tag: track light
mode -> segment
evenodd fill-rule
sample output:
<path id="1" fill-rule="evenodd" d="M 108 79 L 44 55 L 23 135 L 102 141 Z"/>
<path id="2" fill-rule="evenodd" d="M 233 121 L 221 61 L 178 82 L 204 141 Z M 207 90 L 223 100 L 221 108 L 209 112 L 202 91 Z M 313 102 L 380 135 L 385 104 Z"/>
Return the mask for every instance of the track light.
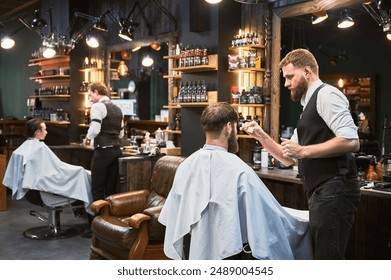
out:
<path id="1" fill-rule="evenodd" d="M 154 61 L 149 55 L 147 55 L 143 58 L 142 63 L 142 65 L 145 67 L 149 67 L 153 65 Z"/>
<path id="2" fill-rule="evenodd" d="M 1 47 L 4 49 L 8 49 L 12 48 L 15 44 L 15 42 L 11 37 L 7 36 L 6 36 L 1 39 Z"/>
<path id="3" fill-rule="evenodd" d="M 354 23 L 353 19 L 349 16 L 347 11 L 345 10 L 341 12 L 341 17 L 339 21 L 338 22 L 338 28 L 348 28 L 354 25 Z"/>
<path id="4" fill-rule="evenodd" d="M 96 48 L 99 47 L 99 43 L 98 39 L 94 36 L 92 35 L 88 35 L 86 38 L 86 42 L 88 46 L 92 48 Z"/>
<path id="5" fill-rule="evenodd" d="M 223 0 L 205 0 L 207 3 L 212 4 L 217 4 L 221 2 Z"/>
<path id="6" fill-rule="evenodd" d="M 319 12 L 313 13 L 312 18 L 312 24 L 317 24 L 323 21 L 328 18 L 328 15 L 326 11 L 321 11 Z"/>
<path id="7" fill-rule="evenodd" d="M 104 32 L 108 31 L 108 28 L 105 22 L 104 21 L 104 15 L 101 15 L 98 20 L 96 20 L 93 26 L 94 29 L 96 29 L 100 31 L 104 31 Z"/>
<path id="8" fill-rule="evenodd" d="M 31 25 L 32 28 L 37 28 L 46 27 L 47 25 L 47 24 L 46 20 L 42 18 L 41 13 L 41 11 L 37 9 L 36 11 L 35 9 L 35 18 L 32 20 Z"/>

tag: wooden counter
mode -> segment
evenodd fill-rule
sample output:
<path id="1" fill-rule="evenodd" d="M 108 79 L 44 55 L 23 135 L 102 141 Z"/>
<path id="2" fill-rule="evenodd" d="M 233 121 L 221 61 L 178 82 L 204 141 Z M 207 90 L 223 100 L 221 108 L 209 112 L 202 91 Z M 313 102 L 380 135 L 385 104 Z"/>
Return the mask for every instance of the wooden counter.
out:
<path id="1" fill-rule="evenodd" d="M 351 233 L 346 255 L 347 259 L 391 259 L 391 192 L 371 189 L 362 189 L 360 202 Z M 296 176 L 297 172 L 290 169 L 283 170 L 274 168 L 273 170 L 262 169 L 256 172 L 281 205 L 303 210 L 308 209 L 307 199 L 304 193 L 301 181 Z"/>

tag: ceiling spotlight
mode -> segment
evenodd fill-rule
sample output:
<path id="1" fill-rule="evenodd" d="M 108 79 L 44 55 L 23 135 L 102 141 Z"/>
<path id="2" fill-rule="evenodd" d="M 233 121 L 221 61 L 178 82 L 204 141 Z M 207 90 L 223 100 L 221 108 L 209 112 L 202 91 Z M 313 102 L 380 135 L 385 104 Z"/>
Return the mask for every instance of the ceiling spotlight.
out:
<path id="1" fill-rule="evenodd" d="M 347 11 L 345 10 L 341 12 L 341 17 L 339 21 L 338 22 L 338 28 L 348 28 L 354 25 L 354 23 L 353 19 L 349 16 Z"/>
<path id="2" fill-rule="evenodd" d="M 212 4 L 216 4 L 221 2 L 223 0 L 205 0 L 207 3 Z"/>
<path id="3" fill-rule="evenodd" d="M 100 31 L 104 31 L 104 32 L 108 31 L 108 28 L 105 22 L 104 21 L 104 15 L 101 15 L 98 20 L 96 20 L 93 26 L 94 29 L 96 29 Z"/>
<path id="4" fill-rule="evenodd" d="M 122 26 L 119 31 L 118 36 L 125 40 L 130 41 L 134 40 L 133 39 L 133 35 L 130 33 L 129 32 L 127 27 L 126 26 Z"/>
<path id="5" fill-rule="evenodd" d="M 15 44 L 15 42 L 11 37 L 7 36 L 6 36 L 1 39 L 1 47 L 4 49 L 8 49 L 12 48 Z"/>
<path id="6" fill-rule="evenodd" d="M 47 46 L 43 48 L 43 57 L 46 58 L 51 58 L 55 56 L 56 52 L 55 48 L 51 46 Z"/>
<path id="7" fill-rule="evenodd" d="M 391 32 L 389 32 L 386 34 L 386 38 L 389 40 L 391 40 Z"/>
<path id="8" fill-rule="evenodd" d="M 86 38 L 86 42 L 89 47 L 94 48 L 95 48 L 99 47 L 99 43 L 98 39 L 95 36 L 89 35 Z"/>
<path id="9" fill-rule="evenodd" d="M 149 55 L 147 55 L 143 58 L 142 63 L 142 65 L 145 67 L 149 67 L 153 65 L 154 61 Z"/>
<path id="10" fill-rule="evenodd" d="M 41 11 L 37 9 L 36 11 L 35 9 L 35 18 L 32 20 L 31 25 L 32 28 L 37 28 L 46 27 L 47 25 L 47 24 L 46 20 L 41 17 Z"/>
<path id="11" fill-rule="evenodd" d="M 323 21 L 328 18 L 328 15 L 326 11 L 321 11 L 319 12 L 313 13 L 312 18 L 312 24 L 317 24 Z"/>

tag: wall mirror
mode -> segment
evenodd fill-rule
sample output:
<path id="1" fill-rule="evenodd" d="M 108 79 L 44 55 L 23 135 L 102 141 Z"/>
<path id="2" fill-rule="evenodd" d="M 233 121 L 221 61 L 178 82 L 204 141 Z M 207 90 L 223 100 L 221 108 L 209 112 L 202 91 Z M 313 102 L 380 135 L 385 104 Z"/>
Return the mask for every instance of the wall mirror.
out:
<path id="1" fill-rule="evenodd" d="M 115 98 L 122 99 L 136 99 L 137 114 L 132 116 L 132 119 L 149 120 L 159 120 L 160 112 L 163 106 L 167 104 L 168 94 L 168 80 L 162 76 L 168 72 L 168 61 L 162 57 L 169 55 L 168 54 L 169 43 L 161 41 L 159 43 L 153 42 L 140 42 L 134 41 L 130 44 L 113 46 L 108 49 L 108 61 L 109 69 L 108 78 L 111 90 L 118 93 Z M 140 48 L 135 50 L 135 46 L 140 46 Z M 119 71 L 121 68 L 126 70 Z"/>
<path id="2" fill-rule="evenodd" d="M 369 74 L 362 74 L 347 73 L 343 74 L 325 74 L 320 77 L 322 81 L 337 87 L 344 93 L 349 101 L 352 114 L 354 120 L 359 129 L 360 138 L 370 138 L 377 133 L 375 133 L 376 126 L 375 113 L 376 104 L 375 99 L 376 95 L 375 80 L 375 75 Z"/>

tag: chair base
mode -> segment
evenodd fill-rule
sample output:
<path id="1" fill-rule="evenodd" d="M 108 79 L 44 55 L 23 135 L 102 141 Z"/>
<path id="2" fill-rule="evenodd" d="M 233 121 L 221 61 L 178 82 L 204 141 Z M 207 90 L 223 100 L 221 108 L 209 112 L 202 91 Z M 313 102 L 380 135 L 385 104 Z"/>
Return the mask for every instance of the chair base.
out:
<path id="1" fill-rule="evenodd" d="M 42 226 L 40 227 L 32 228 L 27 230 L 23 233 L 25 237 L 36 240 L 62 239 L 67 238 L 73 237 L 79 235 L 84 231 L 83 227 L 75 226 L 59 226 L 55 228 L 54 227 L 46 226 Z"/>

